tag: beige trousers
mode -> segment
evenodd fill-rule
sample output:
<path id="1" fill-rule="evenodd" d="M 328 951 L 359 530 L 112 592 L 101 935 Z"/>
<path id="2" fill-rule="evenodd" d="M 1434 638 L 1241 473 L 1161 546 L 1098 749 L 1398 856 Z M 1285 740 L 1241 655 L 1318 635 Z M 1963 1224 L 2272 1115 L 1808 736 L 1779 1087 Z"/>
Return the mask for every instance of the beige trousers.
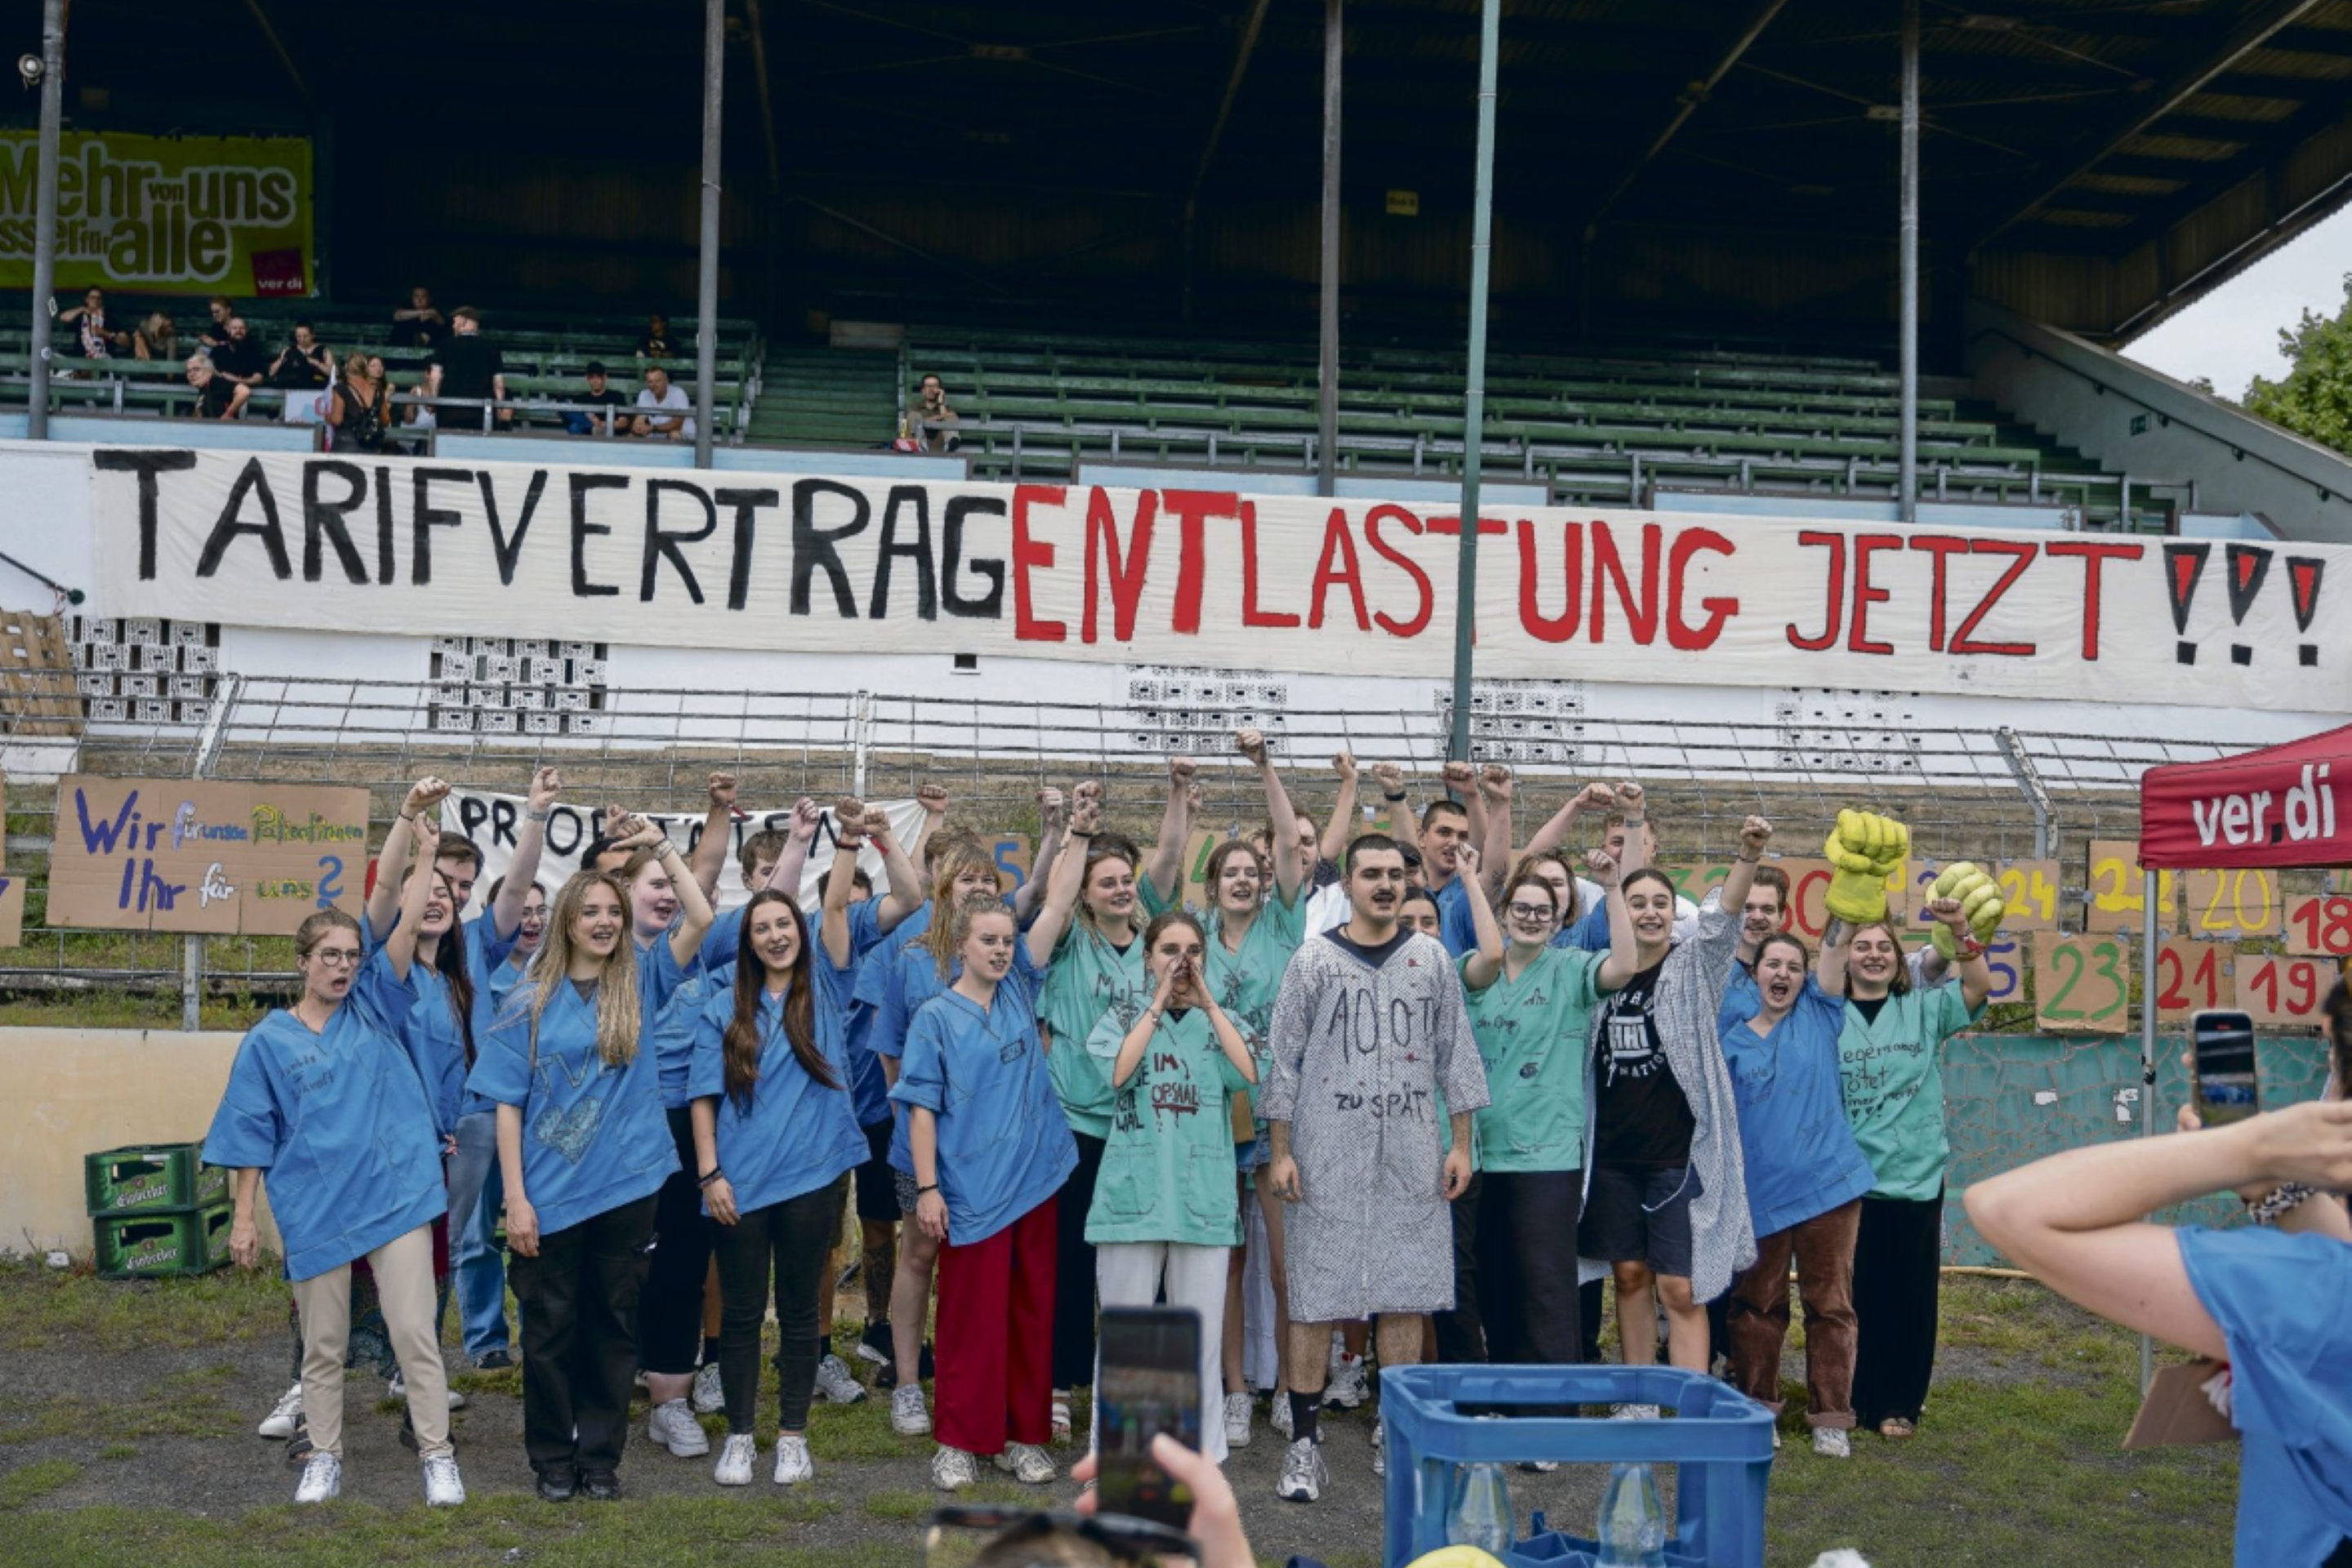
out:
<path id="1" fill-rule="evenodd" d="M 450 1453 L 446 1371 L 436 1330 L 436 1290 L 431 1226 L 417 1226 L 368 1255 L 389 1336 L 403 1375 L 411 1419 L 422 1458 Z M 351 1319 L 351 1268 L 345 1265 L 292 1285 L 304 1338 L 302 1377 L 303 1415 L 316 1453 L 341 1456 L 344 1374 Z"/>

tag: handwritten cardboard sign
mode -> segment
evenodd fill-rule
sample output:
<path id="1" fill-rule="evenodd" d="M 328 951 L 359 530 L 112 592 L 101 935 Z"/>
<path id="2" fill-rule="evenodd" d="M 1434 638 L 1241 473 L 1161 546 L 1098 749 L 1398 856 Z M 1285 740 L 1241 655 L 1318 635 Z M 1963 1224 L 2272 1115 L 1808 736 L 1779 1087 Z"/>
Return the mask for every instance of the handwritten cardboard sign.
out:
<path id="1" fill-rule="evenodd" d="M 52 926 L 199 933 L 289 934 L 314 910 L 332 905 L 358 913 L 368 863 L 368 795 L 364 789 L 72 775 L 58 782 L 47 918 Z"/>

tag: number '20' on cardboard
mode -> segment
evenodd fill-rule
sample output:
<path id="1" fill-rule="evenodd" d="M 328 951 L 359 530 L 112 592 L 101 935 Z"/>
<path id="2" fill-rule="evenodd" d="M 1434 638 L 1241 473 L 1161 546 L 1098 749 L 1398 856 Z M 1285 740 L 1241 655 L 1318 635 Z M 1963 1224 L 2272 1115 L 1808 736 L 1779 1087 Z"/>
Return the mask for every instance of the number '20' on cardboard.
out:
<path id="1" fill-rule="evenodd" d="M 59 781 L 51 854 L 47 922 L 58 927 L 199 933 L 291 934 L 309 915 L 330 905 L 357 913 L 367 871 L 368 795 L 365 789 L 72 775 Z"/>

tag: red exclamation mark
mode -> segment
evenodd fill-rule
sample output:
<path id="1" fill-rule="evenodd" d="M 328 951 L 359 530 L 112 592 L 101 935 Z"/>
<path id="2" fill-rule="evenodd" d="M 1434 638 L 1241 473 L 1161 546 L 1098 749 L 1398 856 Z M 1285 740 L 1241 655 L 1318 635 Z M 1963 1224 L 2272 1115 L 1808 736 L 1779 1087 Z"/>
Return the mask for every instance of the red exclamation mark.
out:
<path id="1" fill-rule="evenodd" d="M 2299 632 L 2307 635 L 2315 616 L 2316 600 L 2321 585 L 2325 562 L 2317 558 L 2290 557 L 2286 560 L 2293 608 Z M 2299 647 L 2299 662 L 2303 667 L 2315 668 L 2319 663 L 2316 643 L 2304 642 Z"/>
<path id="2" fill-rule="evenodd" d="M 2164 546 L 2169 604 L 2179 641 L 2176 643 L 2176 660 L 2182 665 L 2194 665 L 2198 654 L 2195 643 L 2186 640 L 2186 629 L 2191 603 L 2210 557 L 2211 547 L 2208 542 L 2170 543 Z"/>
<path id="3" fill-rule="evenodd" d="M 2273 552 L 2269 548 L 2232 542 L 2226 546 L 2228 599 L 2233 624 L 2242 627 L 2245 615 L 2250 611 L 2266 578 Z M 2253 651 L 2250 645 L 2240 643 L 2231 645 L 2231 661 L 2241 666 L 2251 665 Z"/>

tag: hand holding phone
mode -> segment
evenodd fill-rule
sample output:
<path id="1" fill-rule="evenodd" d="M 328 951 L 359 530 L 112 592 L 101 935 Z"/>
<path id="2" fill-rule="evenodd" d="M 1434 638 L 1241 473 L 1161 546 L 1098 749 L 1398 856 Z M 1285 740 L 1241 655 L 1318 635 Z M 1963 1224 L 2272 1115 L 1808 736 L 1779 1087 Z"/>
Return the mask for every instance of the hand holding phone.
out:
<path id="1" fill-rule="evenodd" d="M 2230 1009 L 2198 1010 L 2191 1017 L 2192 1103 L 2202 1126 L 2210 1128 L 2248 1119 L 2260 1111 L 2253 1023 L 2249 1013 Z"/>
<path id="2" fill-rule="evenodd" d="M 1191 1485 L 1173 1477 L 1152 1455 L 1153 1439 L 1164 1434 L 1195 1454 L 1202 1449 L 1201 1321 L 1192 1308 L 1105 1308 L 1100 1314 L 1100 1366 L 1096 1390 L 1100 1454 L 1097 1489 L 1100 1510 L 1182 1527 L 1190 1521 L 1196 1499 Z"/>

